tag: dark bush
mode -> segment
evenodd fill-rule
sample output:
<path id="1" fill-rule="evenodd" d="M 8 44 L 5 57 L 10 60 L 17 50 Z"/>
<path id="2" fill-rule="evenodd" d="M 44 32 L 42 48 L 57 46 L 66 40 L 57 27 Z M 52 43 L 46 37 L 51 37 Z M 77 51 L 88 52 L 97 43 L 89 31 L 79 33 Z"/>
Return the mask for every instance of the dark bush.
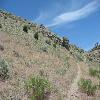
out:
<path id="1" fill-rule="evenodd" d="M 24 26 L 23 27 L 23 31 L 27 33 L 28 33 L 28 31 L 29 27 L 26 25 Z"/>
<path id="2" fill-rule="evenodd" d="M 65 37 L 63 37 L 63 39 L 62 46 L 66 48 L 68 51 L 70 46 L 69 44 L 69 40 Z"/>
<path id="3" fill-rule="evenodd" d="M 0 23 L 0 28 L 2 28 L 2 25 Z"/>
<path id="4" fill-rule="evenodd" d="M 39 37 L 38 34 L 38 33 L 37 31 L 34 35 L 34 37 L 37 41 Z"/>

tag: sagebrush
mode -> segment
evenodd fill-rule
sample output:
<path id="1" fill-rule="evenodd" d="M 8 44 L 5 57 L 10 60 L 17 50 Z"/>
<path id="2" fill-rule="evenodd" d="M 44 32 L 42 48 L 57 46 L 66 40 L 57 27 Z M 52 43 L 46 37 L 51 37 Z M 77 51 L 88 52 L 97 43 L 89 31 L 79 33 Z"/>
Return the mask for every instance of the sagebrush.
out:
<path id="1" fill-rule="evenodd" d="M 51 90 L 51 86 L 49 82 L 47 82 L 49 81 L 41 77 L 35 76 L 37 77 L 33 77 L 25 83 L 26 85 L 27 92 L 29 93 L 31 100 L 45 100 L 43 99 L 47 98 L 48 94 L 50 94 Z"/>

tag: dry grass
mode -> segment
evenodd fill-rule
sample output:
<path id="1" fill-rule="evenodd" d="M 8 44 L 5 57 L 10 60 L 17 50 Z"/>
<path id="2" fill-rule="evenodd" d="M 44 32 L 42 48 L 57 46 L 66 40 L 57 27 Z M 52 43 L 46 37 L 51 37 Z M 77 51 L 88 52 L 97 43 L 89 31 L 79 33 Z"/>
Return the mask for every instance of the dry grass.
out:
<path id="1" fill-rule="evenodd" d="M 59 100 L 59 98 L 67 97 L 67 92 L 74 77 L 77 69 L 77 67 L 73 58 L 69 58 L 66 56 L 70 56 L 69 53 L 64 54 L 65 50 L 67 52 L 66 50 L 61 48 L 57 50 L 57 49 L 49 47 L 48 49 L 48 53 L 46 53 L 38 49 L 37 51 L 37 46 L 41 46 L 40 44 L 36 45 L 33 45 L 31 39 L 29 40 L 25 40 L 31 38 L 26 35 L 25 39 L 23 37 L 14 35 L 8 35 L 8 34 L 4 32 L 0 32 L 0 43 L 2 43 L 4 47 L 4 51 L 0 51 L 0 55 L 9 62 L 10 66 L 11 64 L 10 71 L 10 79 L 5 83 L 0 82 L 0 87 L 2 87 L 2 89 L 0 89 L 1 97 L 1 98 L 5 99 L 17 98 L 26 100 L 28 97 L 26 93 L 25 92 L 24 85 L 24 81 L 28 79 L 33 75 L 40 75 L 41 70 L 43 71 L 43 75 L 48 78 L 49 81 L 54 85 L 58 92 L 53 93 L 52 92 L 50 97 L 51 99 L 52 100 Z M 66 70 L 63 75 L 57 74 L 57 72 L 58 68 L 60 72 L 62 69 Z M 30 45 L 25 45 L 28 41 L 29 41 L 29 44 Z M 74 68 L 75 70 L 72 69 Z"/>
<path id="2" fill-rule="evenodd" d="M 25 81 L 29 79 L 34 75 L 37 76 L 42 76 L 48 79 L 49 82 L 55 87 L 55 91 L 51 92 L 50 97 L 49 95 L 49 100 L 67 100 L 68 91 L 71 89 L 76 90 L 76 86 L 72 88 L 73 82 L 76 82 L 75 79 L 80 68 L 80 71 L 79 78 L 89 79 L 94 83 L 92 84 L 97 84 L 98 82 L 98 78 L 92 77 L 89 74 L 89 70 L 90 66 L 94 66 L 97 64 L 92 63 L 89 67 L 89 62 L 84 62 L 86 58 L 84 53 L 78 53 L 82 51 L 79 50 L 77 51 L 78 48 L 76 46 L 72 48 L 70 52 L 65 49 L 66 48 L 59 46 L 61 45 L 57 45 L 53 47 L 54 42 L 52 40 L 50 44 L 46 43 L 46 40 L 48 40 L 48 38 L 43 36 L 42 32 L 38 32 L 38 36 L 35 40 L 34 35 L 35 33 L 40 30 L 39 26 L 35 25 L 30 26 L 28 30 L 27 31 L 27 27 L 23 32 L 23 27 L 28 25 L 29 27 L 29 23 L 24 20 L 20 19 L 21 18 L 14 17 L 0 13 L 0 25 L 2 26 L 0 29 L 0 57 L 6 60 L 9 64 L 9 79 L 5 81 L 0 81 L 0 100 L 12 100 L 10 99 L 17 100 L 29 100 L 29 97 L 26 91 L 25 86 Z M 74 100 L 100 100 L 100 90 L 96 91 L 95 96 L 87 96 L 86 94 L 82 93 L 78 90 L 74 96 L 76 96 Z M 78 64 L 79 66 L 76 65 Z"/>

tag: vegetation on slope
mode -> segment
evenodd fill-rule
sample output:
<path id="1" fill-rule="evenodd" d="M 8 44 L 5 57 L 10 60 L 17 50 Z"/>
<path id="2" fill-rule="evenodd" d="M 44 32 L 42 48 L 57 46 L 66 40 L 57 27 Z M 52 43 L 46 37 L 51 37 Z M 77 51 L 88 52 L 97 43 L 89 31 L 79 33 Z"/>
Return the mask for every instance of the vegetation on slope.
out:
<path id="1" fill-rule="evenodd" d="M 45 95 L 46 94 L 50 95 L 48 99 L 55 100 L 60 100 L 66 98 L 67 98 L 67 93 L 71 83 L 72 83 L 74 78 L 77 73 L 77 65 L 78 61 L 80 61 L 84 63 L 86 59 L 86 55 L 84 50 L 81 49 L 74 45 L 70 44 L 68 39 L 64 37 L 63 38 L 59 38 L 58 36 L 51 32 L 45 27 L 41 24 L 41 25 L 34 24 L 26 20 L 6 12 L 0 10 L 0 51 L 1 57 L 3 57 L 5 61 L 9 62 L 9 63 L 11 67 L 10 72 L 12 73 L 9 73 L 9 69 L 8 71 L 9 65 L 8 67 L 4 61 L 2 68 L 2 71 L 0 71 L 0 77 L 3 76 L 3 79 L 7 79 L 5 75 L 10 76 L 10 79 L 7 80 L 7 83 L 0 83 L 1 88 L 3 89 L 0 89 L 0 99 L 6 100 L 11 99 L 15 99 L 13 100 L 19 99 L 23 99 L 23 100 L 32 98 L 33 99 L 40 100 L 44 99 Z M 84 80 L 82 84 L 83 84 L 84 85 L 79 85 L 84 89 L 84 92 L 86 88 L 87 90 L 87 84 L 85 85 L 85 89 L 83 87 L 86 82 L 87 83 L 89 83 L 88 93 L 92 95 L 93 94 L 95 94 L 96 89 L 95 89 L 93 84 Z M 54 85 L 55 85 L 58 91 L 52 92 L 49 89 L 50 85 L 49 82 Z M 29 78 L 34 75 L 37 76 L 44 76 L 44 78 L 39 77 L 35 77 Z M 91 90 L 95 91 L 92 94 Z M 27 80 L 28 84 L 26 82 L 26 86 L 25 83 Z M 49 80 L 45 80 L 45 78 L 47 79 Z M 1 64 L 2 66 L 2 61 Z M 96 74 L 97 76 L 97 71 Z"/>

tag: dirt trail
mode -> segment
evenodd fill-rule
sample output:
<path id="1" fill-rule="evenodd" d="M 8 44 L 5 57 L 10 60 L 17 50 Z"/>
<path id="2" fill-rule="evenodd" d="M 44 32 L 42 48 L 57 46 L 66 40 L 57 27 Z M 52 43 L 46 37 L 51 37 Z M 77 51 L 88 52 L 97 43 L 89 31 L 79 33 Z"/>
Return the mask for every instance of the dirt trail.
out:
<path id="1" fill-rule="evenodd" d="M 68 96 L 67 100 L 79 100 L 78 96 L 79 98 L 78 87 L 77 83 L 80 79 L 81 75 L 81 70 L 79 64 L 77 62 L 78 71 L 75 79 L 74 80 L 74 81 L 71 86 L 71 87 L 68 92 Z"/>

